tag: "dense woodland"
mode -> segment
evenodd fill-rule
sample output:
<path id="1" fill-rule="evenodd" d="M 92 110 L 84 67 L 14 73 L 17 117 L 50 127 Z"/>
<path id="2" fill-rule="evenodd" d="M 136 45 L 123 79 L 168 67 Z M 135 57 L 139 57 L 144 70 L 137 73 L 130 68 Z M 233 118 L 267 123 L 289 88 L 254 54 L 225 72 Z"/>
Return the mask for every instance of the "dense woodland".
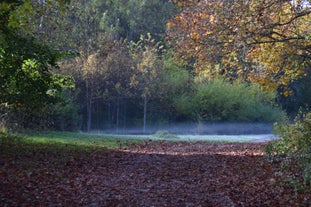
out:
<path id="1" fill-rule="evenodd" d="M 0 2 L 0 186 L 0 201 L 6 206 L 34 205 L 43 206 L 153 206 L 253 206 L 310 206 L 311 178 L 311 32 L 311 0 L 78 0 L 5 0 Z M 176 141 L 169 142 L 110 138 L 89 133 L 55 132 L 60 131 L 107 131 L 121 133 L 127 128 L 138 127 L 143 134 L 150 126 L 185 122 L 190 123 L 221 122 L 276 122 L 275 129 L 279 136 L 278 140 L 268 143 L 233 143 L 182 142 L 173 135 L 162 131 L 165 135 L 173 136 Z M 41 143 L 43 137 L 34 135 L 41 130 L 43 135 L 52 131 L 51 143 Z"/>
<path id="2" fill-rule="evenodd" d="M 35 129 L 80 130 L 86 131 L 97 130 L 113 130 L 117 132 L 124 128 L 139 127 L 143 130 L 152 125 L 167 124 L 178 122 L 273 122 L 285 117 L 286 113 L 291 118 L 295 117 L 298 111 L 307 111 L 311 102 L 310 67 L 311 38 L 309 29 L 311 24 L 309 4 L 305 1 L 227 1 L 215 0 L 211 1 L 127 0 L 119 0 L 47 1 L 21 1 L 17 0 L 1 2 L 0 71 L 0 105 L 2 125 L 12 129 L 30 128 Z"/>

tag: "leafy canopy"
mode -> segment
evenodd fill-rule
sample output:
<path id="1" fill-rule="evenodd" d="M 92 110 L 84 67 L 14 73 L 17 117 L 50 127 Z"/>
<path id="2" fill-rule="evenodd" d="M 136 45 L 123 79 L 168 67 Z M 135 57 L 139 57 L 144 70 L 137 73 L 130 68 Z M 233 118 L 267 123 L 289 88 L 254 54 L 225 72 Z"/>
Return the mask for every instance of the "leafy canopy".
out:
<path id="1" fill-rule="evenodd" d="M 273 0 L 269 1 L 261 0 L 252 0 L 248 1 L 242 0 L 213 0 L 205 1 L 183 0 L 177 0 L 173 1 L 183 10 L 167 23 L 167 36 L 169 41 L 175 48 L 177 52 L 177 57 L 187 63 L 193 64 L 196 70 L 209 70 L 211 77 L 218 73 L 234 78 L 241 77 L 246 80 L 251 81 L 258 82 L 263 86 L 267 88 L 274 88 L 286 85 L 294 79 L 304 75 L 306 68 L 310 67 L 311 47 L 310 32 L 311 20 L 311 10 L 310 1 L 287 1 Z"/>
<path id="2" fill-rule="evenodd" d="M 61 58 L 65 56 L 65 54 L 50 47 L 42 44 L 31 35 L 25 28 L 27 25 L 27 15 L 31 14 L 32 8 L 36 8 L 35 4 L 28 0 L 24 1 L 5 1 L 0 4 L 0 79 L 0 104 L 4 103 L 16 107 L 24 107 L 28 108 L 41 107 L 46 104 L 58 100 L 61 90 L 67 87 L 73 87 L 73 84 L 69 76 L 63 76 L 54 72 L 57 67 L 57 61 Z M 49 0 L 46 4 L 53 4 Z M 64 3 L 64 1 L 59 1 L 59 3 Z"/>

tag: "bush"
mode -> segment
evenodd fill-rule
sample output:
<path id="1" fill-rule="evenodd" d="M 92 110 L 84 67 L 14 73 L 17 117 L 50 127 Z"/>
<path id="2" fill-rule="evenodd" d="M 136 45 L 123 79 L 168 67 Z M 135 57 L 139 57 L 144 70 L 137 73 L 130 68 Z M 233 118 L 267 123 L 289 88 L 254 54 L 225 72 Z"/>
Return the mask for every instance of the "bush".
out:
<path id="1" fill-rule="evenodd" d="M 178 139 L 178 136 L 174 134 L 172 134 L 165 130 L 162 130 L 158 131 L 153 135 L 159 138 L 166 139 Z"/>
<path id="2" fill-rule="evenodd" d="M 279 160 L 281 164 L 288 175 L 290 177 L 299 181 L 302 181 L 305 186 L 311 186 L 311 112 L 306 112 L 308 113 L 298 115 L 295 120 L 292 124 L 288 123 L 276 124 L 275 128 L 277 133 L 280 135 L 280 139 L 276 142 L 268 145 L 267 149 L 267 153 L 271 161 Z"/>
<path id="3" fill-rule="evenodd" d="M 15 144 L 20 142 L 23 138 L 22 136 L 18 134 L 14 134 L 10 132 L 5 128 L 0 128 L 0 147 L 3 144 Z"/>
<path id="4" fill-rule="evenodd" d="M 15 108 L 9 105 L 0 105 L 0 129 L 5 128 L 11 131 L 21 131 L 26 129 L 39 130 L 69 130 L 73 131 L 79 129 L 80 125 L 80 117 L 78 114 L 78 108 L 69 93 L 63 92 L 63 98 L 61 102 L 55 103 L 51 103 L 46 105 L 39 108 L 29 108 L 23 107 Z"/>
<path id="5" fill-rule="evenodd" d="M 284 116 L 284 113 L 278 108 L 274 106 L 275 93 L 271 92 L 263 92 L 257 84 L 250 85 L 239 82 L 229 83 L 231 82 L 221 79 L 217 79 L 206 82 L 202 81 L 195 83 L 193 91 L 187 94 L 180 96 L 175 99 L 175 106 L 179 112 L 188 116 L 197 121 L 236 121 L 245 122 L 262 121 L 271 122 L 275 121 L 280 117 Z"/>
<path id="6" fill-rule="evenodd" d="M 50 119 L 50 124 L 49 128 L 54 130 L 58 130 L 75 131 L 79 129 L 81 124 L 81 118 L 78 112 L 79 109 L 77 103 L 76 105 L 68 93 L 67 97 L 64 97 L 63 102 L 60 102 L 51 106 L 45 111 L 47 114 L 49 121 Z"/>

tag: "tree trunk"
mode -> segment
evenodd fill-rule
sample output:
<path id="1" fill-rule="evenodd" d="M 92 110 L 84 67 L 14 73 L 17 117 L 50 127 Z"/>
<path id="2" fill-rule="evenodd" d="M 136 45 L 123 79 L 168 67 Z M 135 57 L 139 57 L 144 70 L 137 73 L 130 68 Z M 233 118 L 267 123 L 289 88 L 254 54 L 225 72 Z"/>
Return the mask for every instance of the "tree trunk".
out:
<path id="1" fill-rule="evenodd" d="M 144 110 L 143 121 L 143 133 L 147 132 L 146 131 L 146 125 L 147 111 L 147 97 L 145 94 L 144 99 L 144 107 L 143 112 Z"/>
<path id="2" fill-rule="evenodd" d="M 91 92 L 89 86 L 88 79 L 86 82 L 86 97 L 87 101 L 86 99 L 87 104 L 86 102 L 87 110 L 87 132 L 90 132 L 91 131 L 92 117 L 92 97 Z"/>
<path id="3" fill-rule="evenodd" d="M 110 129 L 111 129 L 112 123 L 111 109 L 111 105 L 110 101 L 107 105 L 107 128 Z"/>
<path id="4" fill-rule="evenodd" d="M 39 3 L 41 4 L 42 11 L 44 11 L 44 9 L 46 2 L 45 0 L 41 0 Z M 39 27 L 42 28 L 43 26 L 44 15 L 41 15 L 40 20 L 40 22 Z"/>
<path id="5" fill-rule="evenodd" d="M 117 102 L 116 117 L 116 131 L 118 134 L 119 130 L 119 121 L 120 107 L 120 99 L 119 94 L 117 98 Z"/>
<path id="6" fill-rule="evenodd" d="M 125 133 L 126 129 L 126 123 L 127 113 L 126 115 L 127 111 L 127 101 L 123 101 L 123 133 Z"/>

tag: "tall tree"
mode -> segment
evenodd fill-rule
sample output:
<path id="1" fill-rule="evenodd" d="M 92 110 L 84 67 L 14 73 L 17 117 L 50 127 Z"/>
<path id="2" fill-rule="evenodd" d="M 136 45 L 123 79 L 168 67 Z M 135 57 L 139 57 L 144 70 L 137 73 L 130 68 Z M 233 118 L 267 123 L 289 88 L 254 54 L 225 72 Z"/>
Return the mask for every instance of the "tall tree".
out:
<path id="1" fill-rule="evenodd" d="M 123 105 L 123 109 L 126 108 L 126 101 L 134 96 L 133 88 L 131 85 L 131 78 L 134 73 L 134 68 L 132 58 L 131 58 L 125 41 L 115 41 L 114 46 L 109 52 L 109 53 L 104 61 L 103 60 L 101 68 L 105 78 L 101 81 L 105 81 L 105 89 L 103 93 L 103 105 L 115 105 L 116 110 L 115 114 L 111 114 L 115 117 L 115 120 L 111 119 L 111 121 L 114 121 L 116 132 L 118 132 L 121 124 L 121 110 Z M 123 110 L 123 120 L 125 123 L 126 115 L 126 110 Z"/>
<path id="2" fill-rule="evenodd" d="M 310 1 L 287 1 L 275 0 L 269 1 L 261 0 L 257 1 L 233 0 L 228 1 L 220 0 L 203 1 L 185 0 L 175 0 L 174 2 L 182 8 L 182 12 L 174 17 L 167 25 L 168 29 L 168 40 L 176 49 L 178 57 L 189 63 L 194 62 L 194 67 L 198 70 L 209 70 L 212 77 L 216 73 L 225 74 L 233 78 L 242 77 L 250 81 L 255 81 L 268 88 L 272 88 L 281 87 L 288 84 L 292 80 L 304 74 L 304 70 L 310 66 L 311 48 L 310 32 L 311 18 L 311 10 Z"/>
<path id="3" fill-rule="evenodd" d="M 125 46 L 128 41 L 133 40 L 137 41 L 141 33 L 148 33 L 148 31 L 155 33 L 157 38 L 162 38 L 165 28 L 164 22 L 171 16 L 173 9 L 173 4 L 166 0 L 156 1 L 142 1 L 132 0 L 128 1 L 120 0 L 114 1 L 85 0 L 81 1 L 74 1 L 68 6 L 68 10 L 65 14 L 57 13 L 54 7 L 49 10 L 50 14 L 56 18 L 45 17 L 41 29 L 39 18 L 37 18 L 37 32 L 44 29 L 51 32 L 50 42 L 63 48 L 69 48 L 81 54 L 71 63 L 67 62 L 68 70 L 63 71 L 67 74 L 71 74 L 75 77 L 76 85 L 80 94 L 79 99 L 84 101 L 81 107 L 85 115 L 85 120 L 86 130 L 91 130 L 94 111 L 93 107 L 95 103 L 105 105 L 109 105 L 107 113 L 111 115 L 109 119 L 118 129 L 120 124 L 121 109 L 126 105 L 125 100 L 135 93 L 133 88 L 128 85 L 130 79 L 134 74 L 129 72 L 137 66 L 131 65 L 131 57 L 128 56 Z M 164 11 L 162 19 L 159 16 L 159 11 Z M 54 31 L 55 25 L 59 25 L 58 30 Z M 145 23 L 141 26 L 142 21 L 147 21 L 150 23 Z M 112 113 L 111 109 L 115 109 L 115 113 Z M 61 46 L 58 42 L 62 42 Z"/>
<path id="4" fill-rule="evenodd" d="M 85 108 L 86 126 L 86 130 L 90 131 L 92 127 L 92 113 L 93 99 L 98 96 L 99 91 L 102 87 L 100 84 L 100 78 L 99 57 L 104 58 L 106 49 L 110 47 L 109 44 L 105 45 L 107 39 L 100 28 L 100 20 L 102 15 L 101 10 L 103 2 L 96 0 L 85 0 L 81 1 L 72 1 L 65 15 L 58 15 L 55 19 L 62 27 L 58 30 L 58 34 L 52 38 L 52 41 L 62 41 L 62 47 L 69 48 L 75 51 L 79 54 L 76 58 L 72 59 L 65 63 L 67 70 L 65 73 L 73 75 L 80 92 L 83 96 L 80 100 L 83 100 L 82 108 Z"/>
<path id="5" fill-rule="evenodd" d="M 133 77 L 131 82 L 133 86 L 137 87 L 139 93 L 143 100 L 143 132 L 147 131 L 146 130 L 147 112 L 147 105 L 150 99 L 160 95 L 160 90 L 159 89 L 161 86 L 161 76 L 162 62 L 160 59 L 159 54 L 161 50 L 162 46 L 153 39 L 149 33 L 148 33 L 147 37 L 141 35 L 141 39 L 136 43 L 132 43 L 131 47 L 134 60 L 136 63 L 136 69 L 137 71 Z"/>
<path id="6" fill-rule="evenodd" d="M 147 35 L 147 33 L 151 33 L 156 40 L 163 40 L 165 32 L 165 25 L 166 21 L 174 15 L 175 11 L 175 6 L 168 0 L 155 0 L 151 1 L 145 0 L 116 0 L 114 1 L 105 1 L 103 15 L 101 21 L 101 27 L 108 33 L 109 33 L 116 39 L 122 38 L 134 41 L 138 41 L 141 35 Z"/>
<path id="7" fill-rule="evenodd" d="M 74 86 L 69 76 L 63 76 L 58 73 L 56 69 L 58 68 L 57 61 L 66 54 L 56 50 L 44 44 L 34 37 L 27 29 L 27 21 L 31 18 L 33 9 L 38 9 L 36 4 L 31 1 L 5 1 L 0 3 L 0 79 L 0 104 L 5 104 L 14 108 L 26 110 L 26 114 L 30 114 L 41 109 L 48 103 L 58 101 L 63 88 Z M 53 1 L 47 1 L 52 4 L 57 4 Z"/>

